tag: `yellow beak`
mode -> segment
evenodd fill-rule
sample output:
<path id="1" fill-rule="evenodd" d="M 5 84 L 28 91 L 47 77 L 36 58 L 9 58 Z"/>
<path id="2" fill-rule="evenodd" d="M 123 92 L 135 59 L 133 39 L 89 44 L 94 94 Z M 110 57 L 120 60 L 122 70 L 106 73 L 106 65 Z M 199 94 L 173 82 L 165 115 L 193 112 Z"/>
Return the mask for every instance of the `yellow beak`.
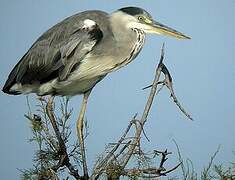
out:
<path id="1" fill-rule="evenodd" d="M 167 26 L 155 21 L 152 21 L 151 25 L 150 23 L 151 28 L 151 32 L 155 33 L 169 36 L 174 37 L 178 39 L 192 39 L 188 36 L 184 35 L 184 34 L 173 29 Z"/>

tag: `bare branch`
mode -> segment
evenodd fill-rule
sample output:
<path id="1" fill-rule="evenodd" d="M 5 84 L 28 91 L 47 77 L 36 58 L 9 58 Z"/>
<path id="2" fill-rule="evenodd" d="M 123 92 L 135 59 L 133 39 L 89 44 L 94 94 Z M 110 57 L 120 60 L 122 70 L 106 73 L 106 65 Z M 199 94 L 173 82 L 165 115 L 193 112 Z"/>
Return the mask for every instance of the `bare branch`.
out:
<path id="1" fill-rule="evenodd" d="M 137 115 L 136 113 L 134 116 L 127 127 L 123 134 L 117 143 L 113 148 L 105 157 L 95 168 L 92 175 L 91 176 L 91 180 L 92 178 L 96 179 L 100 176 L 102 171 L 106 169 L 105 168 L 107 164 L 107 163 L 113 155 L 117 150 L 122 143 L 125 139 L 125 138 L 130 130 Z"/>
<path id="2" fill-rule="evenodd" d="M 171 152 L 167 152 L 167 150 L 163 152 L 159 151 L 156 152 L 159 153 L 163 156 L 162 157 L 158 168 L 152 168 L 154 167 L 139 169 L 141 168 L 124 169 L 121 173 L 126 176 L 132 176 L 143 177 L 154 178 L 162 176 L 166 176 L 169 173 L 173 171 L 178 168 L 181 164 L 181 162 L 177 164 L 177 165 L 172 168 L 168 170 L 165 169 L 165 167 L 163 167 L 164 164 L 168 158 L 167 159 L 167 155 L 171 154 Z M 146 176 L 147 175 L 149 176 Z"/>
<path id="3" fill-rule="evenodd" d="M 163 63 L 162 71 L 165 75 L 165 83 L 171 94 L 171 98 L 172 97 L 174 102 L 185 116 L 191 120 L 193 120 L 193 119 L 190 114 L 186 112 L 186 111 L 181 105 L 176 96 L 174 92 L 172 78 L 169 71 L 165 65 Z"/>
<path id="4" fill-rule="evenodd" d="M 155 94 L 157 90 L 158 83 L 159 81 L 162 68 L 162 64 L 164 57 L 164 43 L 161 50 L 161 55 L 159 63 L 157 67 L 155 76 L 151 89 L 150 94 L 148 98 L 147 103 L 146 103 L 144 111 L 141 118 L 140 123 L 141 125 L 139 129 L 137 130 L 135 135 L 136 139 L 134 139 L 132 145 L 131 144 L 128 152 L 125 158 L 122 159 L 124 159 L 123 162 L 119 163 L 123 166 L 121 167 L 125 167 L 130 159 L 134 151 L 134 150 L 138 143 L 140 139 L 141 134 L 143 130 L 143 127 L 147 119 L 150 109 L 152 105 L 153 100 L 155 96 Z"/>
<path id="5" fill-rule="evenodd" d="M 190 114 L 186 111 L 180 103 L 176 96 L 174 92 L 173 85 L 172 77 L 171 76 L 169 71 L 165 65 L 166 64 L 161 63 L 161 72 L 164 73 L 165 77 L 166 78 L 162 81 L 158 81 L 157 84 L 162 84 L 161 88 L 157 91 L 157 95 L 158 93 L 158 92 L 162 89 L 165 84 L 170 92 L 172 98 L 175 104 L 177 105 L 180 110 L 188 119 L 193 120 L 193 119 Z M 153 84 L 148 86 L 147 86 L 143 88 L 143 90 L 147 89 L 153 86 Z M 161 60 L 160 62 L 162 62 Z"/>

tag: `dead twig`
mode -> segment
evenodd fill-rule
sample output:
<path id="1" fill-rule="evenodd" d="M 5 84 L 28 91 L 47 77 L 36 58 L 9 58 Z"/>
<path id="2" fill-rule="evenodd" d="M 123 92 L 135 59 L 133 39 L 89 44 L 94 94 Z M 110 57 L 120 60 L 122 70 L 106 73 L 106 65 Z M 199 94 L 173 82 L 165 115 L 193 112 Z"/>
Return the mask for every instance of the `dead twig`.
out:
<path id="1" fill-rule="evenodd" d="M 118 149 L 119 147 L 125 139 L 125 138 L 130 130 L 134 122 L 136 117 L 137 117 L 137 114 L 134 115 L 134 116 L 127 127 L 123 134 L 119 140 L 113 148 L 105 157 L 95 168 L 93 171 L 93 172 L 90 178 L 93 179 L 98 179 L 101 174 L 101 172 L 105 170 L 107 166 L 107 163 L 113 155 Z"/>
<path id="2" fill-rule="evenodd" d="M 162 81 L 160 81 L 156 84 L 162 84 L 161 88 L 159 89 L 157 93 L 164 87 L 165 84 L 166 86 L 170 92 L 172 98 L 174 102 L 180 110 L 188 119 L 193 120 L 193 119 L 190 114 L 186 111 L 180 103 L 176 96 L 174 92 L 173 85 L 173 83 L 171 75 L 169 71 L 165 65 L 165 64 L 162 63 L 161 72 L 165 75 L 165 79 Z M 147 86 L 143 88 L 143 90 L 147 89 L 153 86 L 153 84 L 148 86 Z"/>
<path id="3" fill-rule="evenodd" d="M 165 162 L 166 162 L 168 158 L 166 157 L 172 152 L 168 152 L 167 150 L 163 152 L 161 151 L 156 151 L 154 152 L 158 154 L 157 155 L 161 154 L 162 157 L 158 168 L 152 167 L 148 168 L 144 168 L 140 169 L 141 168 L 124 169 L 121 173 L 122 173 L 121 175 L 129 176 L 133 176 L 150 178 L 154 178 L 162 176 L 166 176 L 169 173 L 173 171 L 178 168 L 181 164 L 183 162 L 178 163 L 177 165 L 172 168 L 168 170 L 163 166 Z"/>

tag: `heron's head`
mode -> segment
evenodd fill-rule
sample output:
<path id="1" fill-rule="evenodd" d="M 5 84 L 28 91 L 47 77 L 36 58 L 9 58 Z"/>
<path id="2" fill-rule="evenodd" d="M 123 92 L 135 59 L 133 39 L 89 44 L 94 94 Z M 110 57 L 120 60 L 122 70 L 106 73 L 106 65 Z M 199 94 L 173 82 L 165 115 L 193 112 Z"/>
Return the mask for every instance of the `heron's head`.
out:
<path id="1" fill-rule="evenodd" d="M 191 38 L 187 36 L 182 33 L 175 30 L 152 19 L 151 15 L 146 11 L 140 8 L 136 7 L 125 7 L 116 11 L 116 15 L 120 17 L 118 18 L 121 19 L 126 22 L 125 23 L 128 28 L 134 29 L 138 29 L 143 31 L 146 33 L 152 33 L 166 35 L 174 37 L 178 39 L 189 39 Z"/>

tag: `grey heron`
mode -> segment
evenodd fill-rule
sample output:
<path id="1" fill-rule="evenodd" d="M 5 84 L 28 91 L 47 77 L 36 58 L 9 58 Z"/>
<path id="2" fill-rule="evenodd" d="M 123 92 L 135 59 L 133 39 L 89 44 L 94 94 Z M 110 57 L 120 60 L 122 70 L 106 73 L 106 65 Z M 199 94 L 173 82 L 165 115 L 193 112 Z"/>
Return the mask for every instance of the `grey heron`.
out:
<path id="1" fill-rule="evenodd" d="M 138 54 L 142 48 L 145 40 L 145 34 L 150 33 L 168 35 L 180 39 L 190 39 L 189 37 L 177 31 L 154 20 L 148 12 L 141 8 L 135 7 L 124 7 L 110 14 L 102 11 L 94 10 L 82 12 L 69 17 L 58 23 L 41 35 L 16 65 L 11 72 L 3 88 L 3 92 L 14 95 L 22 94 L 35 93 L 40 96 L 50 95 L 53 96 L 73 96 L 79 94 L 84 94 L 81 109 L 77 123 L 77 128 L 80 145 L 84 153 L 82 153 L 82 159 L 85 163 L 85 154 L 83 134 L 83 121 L 87 103 L 88 97 L 93 87 L 109 73 L 117 70 L 131 62 Z M 87 170 L 84 170 L 84 174 L 87 175 Z"/>

